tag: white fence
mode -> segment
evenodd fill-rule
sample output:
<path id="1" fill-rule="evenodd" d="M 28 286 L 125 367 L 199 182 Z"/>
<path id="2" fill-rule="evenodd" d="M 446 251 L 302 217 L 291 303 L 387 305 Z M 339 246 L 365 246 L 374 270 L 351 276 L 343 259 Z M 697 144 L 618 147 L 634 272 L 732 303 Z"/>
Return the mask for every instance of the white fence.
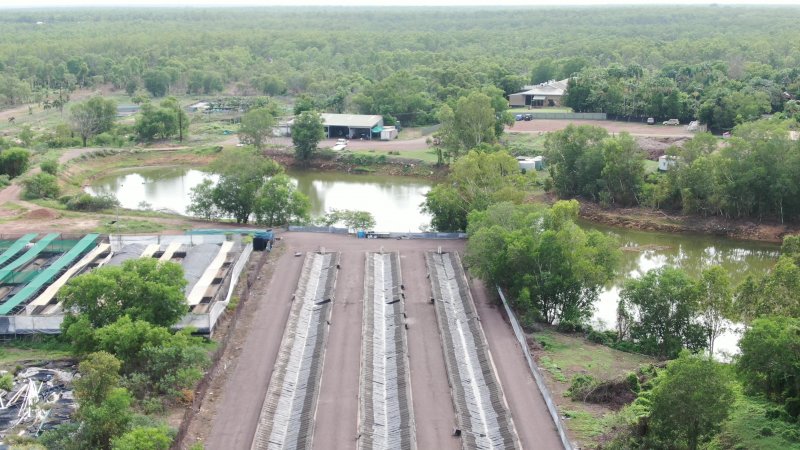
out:
<path id="1" fill-rule="evenodd" d="M 58 315 L 26 315 L 0 316 L 0 335 L 38 334 L 59 334 L 61 324 L 64 317 L 62 313 Z"/>
<path id="2" fill-rule="evenodd" d="M 529 351 L 526 338 L 524 333 L 508 303 L 501 289 L 497 287 L 498 293 L 502 301 L 516 337 L 533 376 L 540 391 L 546 403 L 548 410 L 555 425 L 565 450 L 573 450 L 573 447 L 568 438 L 565 427 L 561 419 L 556 406 L 540 372 L 532 358 Z"/>
<path id="3" fill-rule="evenodd" d="M 190 313 L 183 317 L 180 322 L 175 326 L 179 329 L 189 327 L 195 328 L 198 332 L 212 334 L 214 326 L 219 318 L 225 311 L 229 303 L 235 289 L 240 276 L 246 265 L 253 251 L 252 242 L 244 248 L 232 270 L 229 276 L 229 286 L 224 300 L 220 300 L 214 303 L 208 313 L 200 314 L 196 314 Z"/>

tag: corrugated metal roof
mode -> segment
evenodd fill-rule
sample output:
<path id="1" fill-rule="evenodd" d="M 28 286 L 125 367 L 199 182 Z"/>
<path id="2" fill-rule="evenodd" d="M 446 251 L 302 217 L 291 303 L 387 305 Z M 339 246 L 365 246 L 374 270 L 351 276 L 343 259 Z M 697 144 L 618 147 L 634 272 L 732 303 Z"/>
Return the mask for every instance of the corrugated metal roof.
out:
<path id="1" fill-rule="evenodd" d="M 344 114 L 332 114 L 324 113 L 320 115 L 325 125 L 330 126 L 338 126 L 356 128 L 372 128 L 379 124 L 382 120 L 382 116 L 378 115 L 366 115 Z"/>
<path id="2" fill-rule="evenodd" d="M 555 81 L 550 81 L 532 86 L 523 86 L 524 91 L 519 92 L 512 95 L 523 95 L 546 96 L 562 96 L 566 90 L 568 83 L 568 78 L 563 80 Z"/>

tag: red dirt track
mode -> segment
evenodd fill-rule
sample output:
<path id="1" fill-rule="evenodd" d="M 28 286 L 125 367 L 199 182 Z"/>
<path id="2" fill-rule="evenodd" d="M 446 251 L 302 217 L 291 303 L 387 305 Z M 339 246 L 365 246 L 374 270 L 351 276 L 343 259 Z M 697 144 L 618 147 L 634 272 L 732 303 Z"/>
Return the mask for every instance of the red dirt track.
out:
<path id="1" fill-rule="evenodd" d="M 357 446 L 361 331 L 364 282 L 365 251 L 400 251 L 402 277 L 405 287 L 411 386 L 418 449 L 460 449 L 461 441 L 451 436 L 455 418 L 434 309 L 429 302 L 431 292 L 423 253 L 438 248 L 463 252 L 465 241 L 449 240 L 369 240 L 337 235 L 309 233 L 281 233 L 283 239 L 276 244 L 284 248 L 281 257 L 269 263 L 275 265 L 272 278 L 260 281 L 268 284 L 262 297 L 251 297 L 250 301 L 258 303 L 237 363 L 228 373 L 221 396 L 211 407 L 215 409 L 213 423 L 205 446 L 210 449 L 249 450 L 280 343 L 302 263 L 302 257 L 294 257 L 295 252 L 317 251 L 323 245 L 326 251 L 341 251 L 341 268 L 338 274 L 329 334 L 317 406 L 313 442 L 314 449 L 353 449 Z M 509 325 L 505 323 L 499 309 L 492 305 L 486 291 L 479 282 L 473 282 L 472 290 L 494 361 L 524 449 L 560 449 L 560 441 Z"/>
<path id="2" fill-rule="evenodd" d="M 506 127 L 506 132 L 511 133 L 525 133 L 548 132 L 562 130 L 571 124 L 596 126 L 604 128 L 610 133 L 615 133 L 626 132 L 636 136 L 665 137 L 675 137 L 680 136 L 693 137 L 692 133 L 687 131 L 685 125 L 672 126 L 660 125 L 648 125 L 644 123 L 636 122 L 628 122 L 604 120 L 564 120 L 542 119 L 536 119 L 529 121 L 516 121 L 512 127 Z"/>

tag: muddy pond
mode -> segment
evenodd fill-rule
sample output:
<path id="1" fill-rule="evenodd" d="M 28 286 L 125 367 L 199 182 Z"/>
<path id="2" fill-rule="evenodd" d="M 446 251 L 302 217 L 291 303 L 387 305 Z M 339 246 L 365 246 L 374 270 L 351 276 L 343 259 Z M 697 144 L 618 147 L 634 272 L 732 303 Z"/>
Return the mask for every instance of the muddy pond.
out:
<path id="1" fill-rule="evenodd" d="M 600 297 L 593 320 L 595 326 L 609 328 L 615 326 L 617 301 L 624 279 L 640 276 L 649 270 L 665 266 L 680 266 L 694 277 L 707 265 L 722 264 L 732 275 L 736 283 L 749 273 L 762 273 L 774 264 L 779 250 L 778 245 L 733 240 L 705 235 L 673 234 L 654 233 L 607 227 L 583 222 L 579 225 L 587 229 L 595 229 L 615 235 L 623 249 L 622 265 L 617 278 L 606 286 Z M 420 211 L 419 207 L 432 185 L 429 180 L 402 177 L 359 175 L 331 172 L 290 171 L 289 175 L 295 182 L 299 190 L 310 198 L 313 216 L 319 216 L 332 209 L 352 209 L 367 210 L 375 216 L 378 231 L 416 232 L 428 225 L 430 217 Z M 190 190 L 206 178 L 214 180 L 214 176 L 196 169 L 176 168 L 156 168 L 119 172 L 96 181 L 87 191 L 94 193 L 106 192 L 116 195 L 123 207 L 132 209 L 147 207 L 158 210 L 164 209 L 184 214 L 189 201 Z M 719 339 L 717 346 L 721 352 L 735 352 L 738 338 L 736 333 L 728 333 Z"/>

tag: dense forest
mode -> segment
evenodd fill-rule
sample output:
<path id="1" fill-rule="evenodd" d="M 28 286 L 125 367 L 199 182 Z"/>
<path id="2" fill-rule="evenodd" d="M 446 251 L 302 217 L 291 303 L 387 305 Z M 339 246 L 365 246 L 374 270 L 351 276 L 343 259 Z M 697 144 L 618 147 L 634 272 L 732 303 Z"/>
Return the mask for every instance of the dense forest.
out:
<path id="1" fill-rule="evenodd" d="M 0 106 L 28 102 L 59 103 L 65 90 L 110 83 L 131 93 L 144 89 L 157 98 L 171 93 L 304 94 L 320 110 L 384 114 L 411 124 L 433 123 L 439 106 L 470 90 L 494 85 L 509 94 L 532 82 L 573 77 L 568 104 L 578 111 L 599 111 L 628 116 L 678 117 L 684 121 L 698 117 L 716 129 L 726 129 L 763 113 L 783 111 L 785 102 L 800 95 L 800 37 L 795 31 L 800 12 L 797 8 L 699 7 L 657 7 L 541 9 L 369 9 L 349 8 L 311 9 L 287 8 L 215 10 L 193 9 L 124 10 L 102 9 L 5 11 L 0 20 Z"/>

